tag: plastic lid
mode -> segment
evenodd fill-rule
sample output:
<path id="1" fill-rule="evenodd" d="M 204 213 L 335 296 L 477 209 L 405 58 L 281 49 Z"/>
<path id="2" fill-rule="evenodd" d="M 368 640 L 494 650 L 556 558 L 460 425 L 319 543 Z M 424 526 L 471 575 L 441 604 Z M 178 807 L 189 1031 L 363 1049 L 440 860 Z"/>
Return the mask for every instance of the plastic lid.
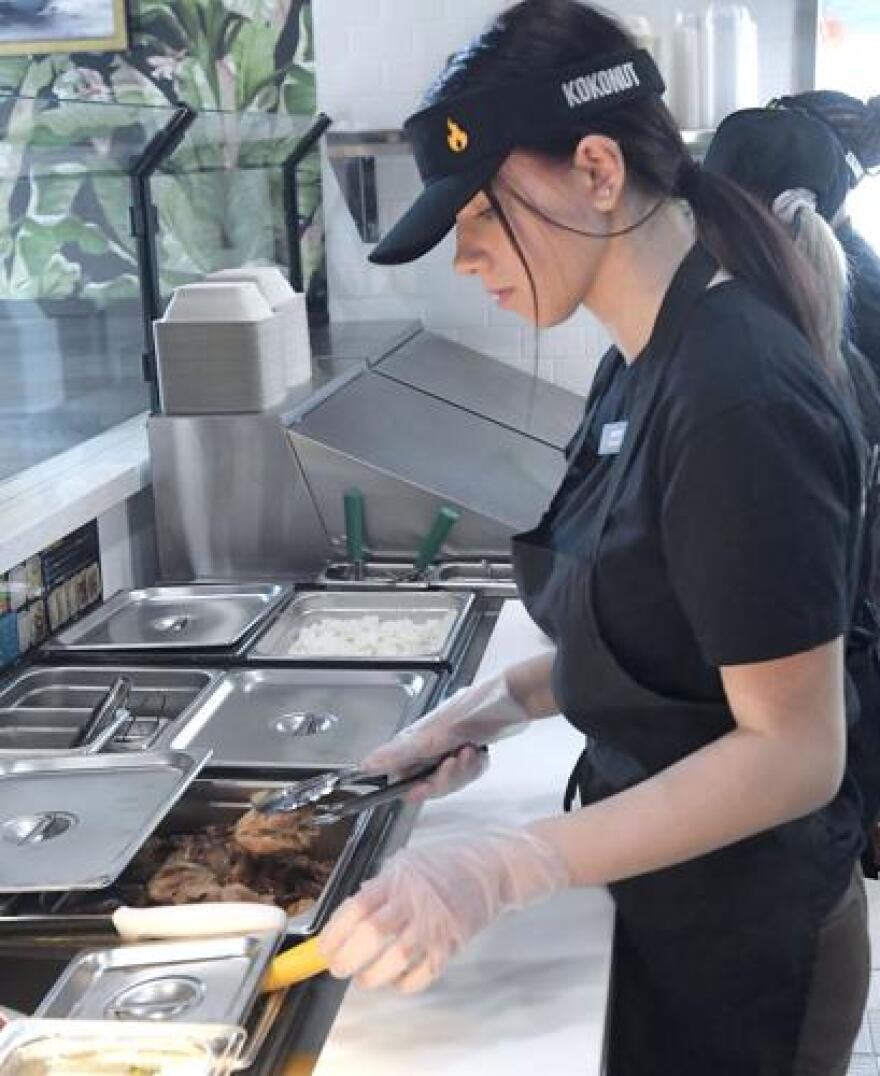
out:
<path id="1" fill-rule="evenodd" d="M 245 1031 L 237 1026 L 217 1024 L 151 1023 L 128 1021 L 53 1020 L 24 1019 L 13 1021 L 0 1032 L 0 1076 L 38 1076 L 64 1072 L 68 1076 L 131 1076 L 136 1073 L 146 1076 L 223 1076 L 233 1070 L 244 1045 Z"/>

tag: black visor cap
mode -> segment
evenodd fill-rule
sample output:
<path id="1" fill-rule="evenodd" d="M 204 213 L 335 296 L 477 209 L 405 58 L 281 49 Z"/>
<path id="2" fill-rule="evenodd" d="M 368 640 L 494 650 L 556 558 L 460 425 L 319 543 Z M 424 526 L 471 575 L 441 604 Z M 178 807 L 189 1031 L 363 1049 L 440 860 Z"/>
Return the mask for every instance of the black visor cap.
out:
<path id="1" fill-rule="evenodd" d="M 454 226 L 456 214 L 480 190 L 486 188 L 511 151 L 518 146 L 538 145 L 551 138 L 571 136 L 584 131 L 584 123 L 589 117 L 634 100 L 664 93 L 664 82 L 649 53 L 644 50 L 628 50 L 593 58 L 539 78 L 526 78 L 442 100 L 408 118 L 405 126 L 425 189 L 410 208 L 368 256 L 373 264 L 394 265 L 416 260 L 437 245 Z"/>
<path id="2" fill-rule="evenodd" d="M 444 176 L 429 182 L 413 204 L 367 257 L 370 262 L 379 265 L 394 265 L 406 263 L 419 259 L 440 243 L 454 226 L 457 214 L 477 193 L 488 185 L 505 159 L 506 155 L 498 157 L 486 158 L 470 172 Z"/>

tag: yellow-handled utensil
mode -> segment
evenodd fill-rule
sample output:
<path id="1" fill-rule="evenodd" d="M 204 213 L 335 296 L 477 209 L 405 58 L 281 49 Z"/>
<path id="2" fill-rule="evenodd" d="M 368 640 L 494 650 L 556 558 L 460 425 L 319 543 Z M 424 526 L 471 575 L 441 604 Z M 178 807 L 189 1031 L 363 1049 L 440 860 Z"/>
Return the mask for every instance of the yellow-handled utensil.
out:
<path id="1" fill-rule="evenodd" d="M 262 992 L 267 993 L 276 991 L 306 980 L 327 970 L 328 964 L 319 949 L 317 936 L 293 947 L 273 959 L 261 985 Z"/>

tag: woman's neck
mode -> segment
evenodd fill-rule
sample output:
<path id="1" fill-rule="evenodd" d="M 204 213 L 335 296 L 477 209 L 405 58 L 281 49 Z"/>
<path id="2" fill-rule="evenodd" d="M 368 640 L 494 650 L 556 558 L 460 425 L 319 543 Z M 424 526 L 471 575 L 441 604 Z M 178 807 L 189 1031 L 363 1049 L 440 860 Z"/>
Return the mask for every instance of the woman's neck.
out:
<path id="1" fill-rule="evenodd" d="M 695 241 L 695 228 L 691 215 L 681 203 L 671 200 L 644 224 L 626 235 L 611 239 L 601 259 L 592 286 L 582 302 L 600 320 L 611 335 L 627 363 L 634 361 L 648 342 L 667 291 L 678 268 Z M 651 207 L 649 201 L 642 205 L 634 205 L 626 215 L 628 219 L 636 219 Z"/>

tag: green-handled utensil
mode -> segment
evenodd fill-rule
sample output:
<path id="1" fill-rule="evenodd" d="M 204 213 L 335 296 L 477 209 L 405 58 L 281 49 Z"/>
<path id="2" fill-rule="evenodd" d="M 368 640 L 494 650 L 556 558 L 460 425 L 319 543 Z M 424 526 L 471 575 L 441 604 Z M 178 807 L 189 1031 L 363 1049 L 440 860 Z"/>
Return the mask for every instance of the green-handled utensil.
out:
<path id="1" fill-rule="evenodd" d="M 363 494 L 358 488 L 352 488 L 344 494 L 344 508 L 346 532 L 347 556 L 353 567 L 354 576 L 356 580 L 362 578 L 364 573 L 364 499 Z"/>
<path id="2" fill-rule="evenodd" d="M 439 510 L 430 530 L 423 540 L 415 558 L 414 567 L 411 578 L 420 577 L 437 556 L 449 533 L 460 517 L 460 513 L 452 507 L 442 506 Z"/>

